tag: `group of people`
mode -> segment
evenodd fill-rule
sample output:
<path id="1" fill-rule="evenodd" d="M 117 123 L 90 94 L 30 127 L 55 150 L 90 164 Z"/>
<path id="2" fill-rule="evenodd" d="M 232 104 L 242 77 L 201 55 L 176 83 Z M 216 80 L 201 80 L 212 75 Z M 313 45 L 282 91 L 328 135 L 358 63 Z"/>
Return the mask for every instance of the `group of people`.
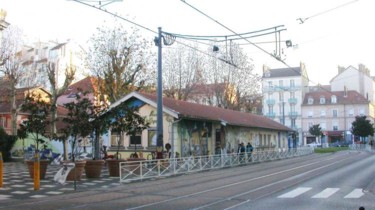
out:
<path id="1" fill-rule="evenodd" d="M 245 148 L 245 146 L 243 142 L 239 144 L 238 148 L 238 152 L 237 152 L 238 154 L 245 153 L 245 152 L 249 154 L 250 153 L 252 153 L 253 149 L 254 149 L 250 142 L 249 141 L 247 145 L 246 146 Z"/>
<path id="2" fill-rule="evenodd" d="M 246 152 L 249 158 L 250 156 L 251 158 L 251 153 L 252 153 L 254 148 L 253 147 L 249 141 L 247 145 L 246 146 L 246 148 L 243 142 L 239 144 L 237 153 L 238 153 L 239 156 L 240 154 L 241 162 L 244 158 Z"/>

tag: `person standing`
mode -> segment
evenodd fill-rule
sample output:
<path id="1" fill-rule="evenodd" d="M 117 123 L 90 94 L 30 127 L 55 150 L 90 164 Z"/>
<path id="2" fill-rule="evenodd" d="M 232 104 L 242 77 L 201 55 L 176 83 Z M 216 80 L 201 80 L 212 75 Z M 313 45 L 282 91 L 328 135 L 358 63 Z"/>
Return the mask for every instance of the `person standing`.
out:
<path id="1" fill-rule="evenodd" d="M 241 163 L 245 161 L 244 160 L 246 149 L 243 142 L 239 145 L 240 150 L 239 148 L 239 150 L 240 154 L 239 152 L 240 156 L 239 157 L 240 159 L 240 161 Z"/>
<path id="2" fill-rule="evenodd" d="M 252 155 L 253 149 L 253 147 L 249 141 L 246 147 L 246 152 L 249 157 L 253 156 Z"/>

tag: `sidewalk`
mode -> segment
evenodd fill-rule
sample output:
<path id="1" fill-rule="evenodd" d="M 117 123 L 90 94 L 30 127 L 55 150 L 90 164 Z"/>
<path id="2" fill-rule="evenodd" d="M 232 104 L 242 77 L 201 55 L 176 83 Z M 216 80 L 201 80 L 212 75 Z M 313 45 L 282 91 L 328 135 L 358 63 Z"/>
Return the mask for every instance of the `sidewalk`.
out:
<path id="1" fill-rule="evenodd" d="M 26 164 L 22 162 L 8 162 L 4 163 L 3 178 L 3 186 L 0 190 L 0 202 L 12 200 L 18 200 L 34 198 L 44 198 L 59 195 L 85 191 L 92 189 L 105 189 L 120 185 L 119 177 L 109 177 L 106 166 L 103 167 L 101 178 L 93 179 L 87 179 L 85 175 L 83 175 L 82 180 L 76 182 L 76 190 L 74 190 L 74 181 L 70 181 L 63 185 L 53 180 L 54 176 L 61 167 L 62 166 L 50 165 L 48 167 L 45 179 L 40 181 L 40 190 L 36 191 L 34 189 L 34 185 L 33 181 L 30 177 Z"/>

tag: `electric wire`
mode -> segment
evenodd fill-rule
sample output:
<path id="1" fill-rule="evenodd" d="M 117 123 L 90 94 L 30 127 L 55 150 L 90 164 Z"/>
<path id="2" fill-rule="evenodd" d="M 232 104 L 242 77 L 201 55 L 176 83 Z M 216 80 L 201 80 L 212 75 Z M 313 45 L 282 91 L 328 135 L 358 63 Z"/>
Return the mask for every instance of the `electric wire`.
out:
<path id="1" fill-rule="evenodd" d="M 180 0 L 184 3 L 205 16 L 235 34 L 231 36 L 237 36 L 244 40 L 248 42 L 248 44 L 255 46 L 257 48 L 263 52 L 269 55 L 285 65 L 292 70 L 297 72 L 294 68 L 290 66 L 285 62 L 279 58 L 260 47 L 256 44 L 250 41 L 241 35 L 232 30 L 218 21 L 212 18 L 193 6 L 189 4 L 184 0 Z M 73 1 L 99 10 L 103 12 L 107 13 L 127 22 L 132 24 L 145 30 L 151 32 L 155 34 L 159 33 L 149 28 L 127 19 L 119 15 L 109 11 L 105 10 L 100 7 L 97 7 L 81 1 L 79 0 L 71 0 Z M 178 42 L 176 39 L 176 42 L 186 47 L 190 48 L 210 57 L 217 59 L 234 67 L 239 69 L 243 69 L 233 64 L 228 61 L 224 59 L 218 58 L 214 56 L 199 49 L 193 47 L 182 42 Z M 314 84 L 323 90 L 328 91 L 326 92 L 332 93 L 332 92 L 324 88 L 318 83 L 316 83 L 312 81 L 307 77 L 303 75 L 300 76 L 304 77 L 310 82 Z M 205 44 L 211 46 L 210 44 L 195 41 L 198 43 L 203 44 Z M 259 76 L 256 74 L 252 74 L 252 76 Z M 263 30 L 258 30 L 260 31 L 267 30 L 265 29 L 261 29 Z M 188 36 L 192 36 L 193 38 L 193 35 L 185 35 Z M 92 0 L 92 2 L 94 1 L 96 0 Z M 280 27 L 282 26 L 284 25 L 280 25 Z M 196 36 L 194 37 L 198 37 L 200 36 Z M 87 0 L 82 0 L 85 1 Z M 243 33 L 246 34 L 248 33 Z"/>
<path id="2" fill-rule="evenodd" d="M 187 0 L 179 0 L 182 2 L 198 12 L 209 19 L 238 36 L 242 38 L 250 44 L 274 58 L 285 65 L 286 66 L 297 73 L 300 73 L 294 68 L 289 65 L 284 61 L 272 54 L 268 52 L 254 43 L 250 41 L 244 37 L 238 34 L 233 30 L 213 18 L 197 8 L 190 4 L 185 1 Z M 315 83 L 315 82 L 311 80 L 306 76 L 301 73 L 301 78 L 302 77 L 306 79 L 307 79 L 308 82 L 310 82 L 316 86 L 319 86 L 320 89 L 327 92 L 331 94 L 335 94 L 333 92 L 320 85 L 319 83 Z M 355 0 L 355 1 L 350 2 L 339 6 L 330 10 L 328 10 L 322 13 L 324 13 L 325 13 L 338 8 L 354 2 L 359 0 Z M 321 13 L 319 13 L 310 17 L 308 18 L 311 18 L 321 14 Z"/>
<path id="3" fill-rule="evenodd" d="M 193 9 L 197 11 L 211 20 L 215 22 L 229 31 L 236 35 L 240 37 L 255 47 L 279 61 L 283 63 L 290 68 L 292 68 L 291 67 L 279 58 L 276 56 L 268 52 L 254 43 L 245 38 L 231 29 L 220 22 L 214 19 L 197 8 L 192 5 L 188 3 L 184 0 L 179 0 L 184 3 Z"/>
<path id="4" fill-rule="evenodd" d="M 101 11 L 109 14 L 115 16 L 115 17 L 130 23 L 136 26 L 153 33 L 157 34 L 159 33 L 149 28 L 139 24 L 135 22 L 122 17 L 122 16 L 119 15 L 109 11 L 103 9 L 99 7 L 97 7 L 93 5 L 91 5 L 82 1 L 83 0 L 72 0 L 72 1 L 91 7 L 97 9 Z"/>
<path id="5" fill-rule="evenodd" d="M 297 18 L 296 20 L 300 21 L 300 24 L 303 24 L 307 20 L 315 17 L 318 16 L 322 15 L 337 9 L 353 3 L 358 1 L 359 0 L 356 0 L 352 1 L 345 3 L 333 8 L 318 13 L 313 15 L 306 18 Z"/>
<path id="6" fill-rule="evenodd" d="M 186 35 L 176 34 L 168 32 L 164 32 L 171 35 L 174 36 L 186 39 L 195 40 L 207 41 L 220 42 L 234 41 L 239 40 L 243 40 L 245 39 L 258 37 L 267 35 L 274 34 L 278 32 L 284 31 L 287 29 L 279 29 L 281 30 L 277 30 L 265 33 L 253 35 L 252 36 L 240 37 L 231 38 L 219 36 L 212 36 L 212 38 L 208 38 L 208 36 L 198 36 Z M 219 38 L 224 38 L 222 39 L 217 39 Z M 214 38 L 216 39 L 211 39 Z"/>
<path id="7" fill-rule="evenodd" d="M 81 1 L 82 0 L 73 0 L 71 1 L 77 2 L 90 7 L 94 8 L 98 10 L 109 14 L 115 17 L 125 21 L 134 25 L 145 30 L 155 34 L 157 34 L 159 33 L 149 28 L 139 24 L 133 21 L 127 19 L 119 15 L 114 13 L 107 10 L 105 10 L 99 7 L 97 7 Z M 178 43 L 185 46 L 186 47 L 190 48 L 210 57 L 215 58 L 236 68 L 241 69 L 243 69 L 234 64 L 231 63 L 223 59 L 218 58 L 205 52 L 201 50 L 188 45 L 182 42 L 175 41 Z M 169 38 L 165 39 L 163 37 L 164 41 L 170 42 L 167 40 L 171 40 L 170 36 Z M 252 74 L 254 76 L 258 76 L 253 74 Z M 209 45 L 209 44 L 206 43 L 206 45 Z M 210 45 L 211 46 L 213 47 L 213 45 Z"/>
<path id="8" fill-rule="evenodd" d="M 190 4 L 185 1 L 187 0 L 179 0 L 182 2 L 198 12 L 204 16 L 208 18 L 221 26 L 231 32 L 242 38 L 250 44 L 254 46 L 260 50 L 274 58 L 278 61 L 282 63 L 286 66 L 291 69 L 297 73 L 301 73 L 296 70 L 296 69 L 292 67 L 284 61 L 282 60 L 278 57 L 268 52 L 254 43 L 250 41 L 242 36 L 237 34 L 235 31 L 221 23 L 197 8 Z M 301 74 L 301 76 L 308 80 L 310 82 L 317 85 L 319 84 L 312 81 L 307 77 L 306 76 Z M 331 91 L 327 90 L 325 90 L 329 92 Z"/>

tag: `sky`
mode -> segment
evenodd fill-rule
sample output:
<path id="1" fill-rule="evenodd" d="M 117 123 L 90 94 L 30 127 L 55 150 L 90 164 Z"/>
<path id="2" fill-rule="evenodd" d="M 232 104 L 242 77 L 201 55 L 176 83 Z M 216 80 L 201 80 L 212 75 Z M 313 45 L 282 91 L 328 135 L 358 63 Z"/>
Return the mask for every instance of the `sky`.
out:
<path id="1" fill-rule="evenodd" d="M 250 44 L 241 46 L 252 61 L 256 73 L 261 74 L 263 65 L 274 68 L 298 67 L 302 61 L 305 65 L 310 81 L 310 85 L 327 84 L 337 74 L 338 66 L 348 67 L 352 66 L 358 69 L 360 63 L 370 69 L 371 75 L 375 75 L 375 30 L 373 29 L 375 17 L 375 1 L 370 0 L 250 0 L 180 0 L 124 0 L 111 3 L 102 8 L 143 26 L 149 30 L 141 29 L 142 35 L 152 40 L 156 32 L 160 26 L 163 31 L 180 34 L 197 35 L 229 35 L 250 32 L 282 25 L 286 30 L 281 33 L 281 46 L 283 50 L 283 63 L 270 56 L 275 50 L 275 44 L 263 44 L 269 42 L 275 41 L 274 35 L 265 36 L 255 40 L 249 39 Z M 7 11 L 6 21 L 22 29 L 24 34 L 31 39 L 64 41 L 68 39 L 73 39 L 83 44 L 95 33 L 96 29 L 104 24 L 112 24 L 115 18 L 109 14 L 73 0 L 0 0 L 0 8 Z M 80 0 L 86 4 L 99 6 L 96 0 Z M 293 47 L 286 48 L 285 40 L 292 40 Z M 122 24 L 131 27 L 131 23 L 119 19 Z M 302 25 L 298 18 L 305 20 Z M 191 7 L 197 8 L 201 13 Z"/>

